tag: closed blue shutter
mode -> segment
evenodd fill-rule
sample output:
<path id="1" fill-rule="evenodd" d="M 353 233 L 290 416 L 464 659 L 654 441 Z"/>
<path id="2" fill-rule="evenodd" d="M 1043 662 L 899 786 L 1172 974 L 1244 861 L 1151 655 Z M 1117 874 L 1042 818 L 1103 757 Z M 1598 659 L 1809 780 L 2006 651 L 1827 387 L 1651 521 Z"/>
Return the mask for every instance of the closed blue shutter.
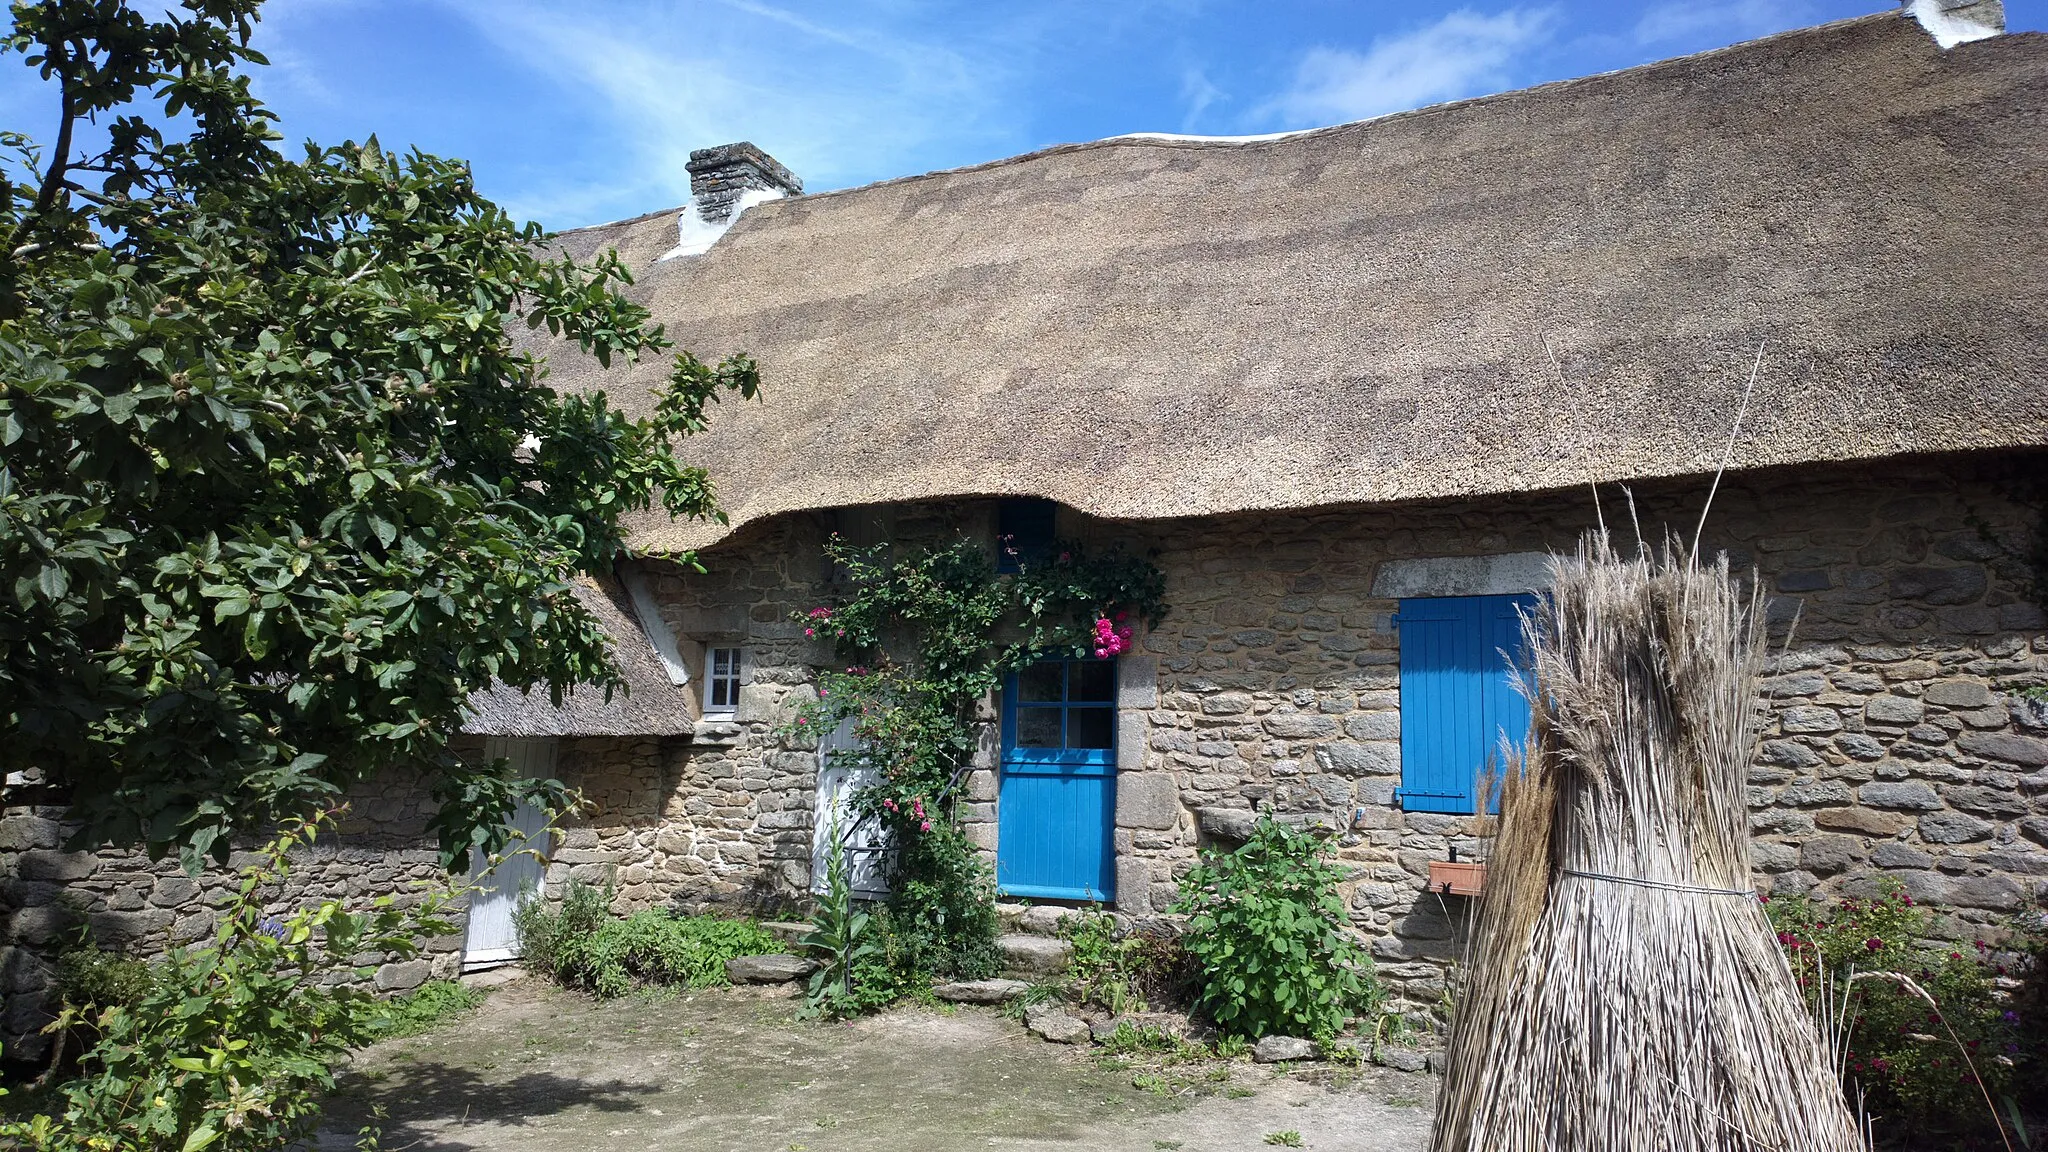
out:
<path id="1" fill-rule="evenodd" d="M 1469 814 L 1476 811 L 1479 782 L 1489 770 L 1497 777 L 1507 768 L 1500 755 L 1503 736 L 1519 748 L 1530 720 L 1527 704 L 1513 686 L 1509 660 L 1522 661 L 1519 609 L 1535 605 L 1533 595 L 1403 599 L 1399 608 L 1402 786 L 1397 795 L 1406 810 Z"/>

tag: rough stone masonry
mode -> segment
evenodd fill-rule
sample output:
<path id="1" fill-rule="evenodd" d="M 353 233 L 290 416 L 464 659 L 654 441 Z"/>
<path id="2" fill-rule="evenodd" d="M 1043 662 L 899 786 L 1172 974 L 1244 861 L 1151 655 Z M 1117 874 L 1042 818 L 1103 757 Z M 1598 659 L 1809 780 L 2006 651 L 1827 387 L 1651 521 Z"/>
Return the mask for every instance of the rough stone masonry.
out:
<path id="1" fill-rule="evenodd" d="M 1965 939 L 2040 905 L 2048 861 L 2048 622 L 2032 598 L 2024 555 L 2039 515 L 2007 498 L 2012 472 L 1992 462 L 1797 469 L 1734 477 L 1722 488 L 1706 540 L 1766 582 L 1776 644 L 1750 798 L 1758 885 L 1767 892 L 1867 895 L 1896 882 L 1937 913 L 1939 931 Z M 1398 601 L 1373 594 L 1385 566 L 1418 557 L 1491 557 L 1570 548 L 1597 517 L 1589 494 L 1569 493 L 1397 507 L 1111 524 L 1061 514 L 1061 534 L 1151 551 L 1166 575 L 1169 615 L 1119 666 L 1116 910 L 1137 921 L 1165 915 L 1198 852 L 1241 840 L 1258 808 L 1329 829 L 1347 871 L 1344 900 L 1398 999 L 1420 1012 L 1438 1003 L 1471 913 L 1464 900 L 1423 891 L 1429 861 L 1486 853 L 1485 819 L 1402 811 L 1392 803 L 1401 772 Z M 618 885 L 621 910 L 650 906 L 790 908 L 809 891 L 817 754 L 780 733 L 834 653 L 790 617 L 831 598 L 821 547 L 841 519 L 819 512 L 749 525 L 703 556 L 704 574 L 652 563 L 651 581 L 664 621 L 688 643 L 744 648 L 739 710 L 700 720 L 692 740 L 564 740 L 561 772 L 595 803 L 565 826 L 546 876 L 553 896 L 571 879 Z M 0 916 L 6 917 L 7 1032 L 19 1039 L 37 1020 L 58 925 L 83 917 L 112 942 L 148 950 L 201 934 L 223 887 L 120 854 L 65 854 L 55 810 L 9 809 L 0 823 Z M 432 875 L 433 855 L 419 835 L 425 802 L 396 785 L 379 789 L 353 828 L 296 877 L 288 900 L 318 889 L 363 897 Z M 895 508 L 889 534 L 904 546 L 992 532 L 992 501 Z M 1691 528 L 1704 486 L 1688 482 L 1638 485 L 1634 515 L 1653 540 L 1666 523 Z M 977 843 L 995 850 L 1000 779 L 991 731 L 961 804 Z M 440 941 L 428 971 L 453 970 L 461 941 Z M 1608 525 L 1629 523 L 1620 492 L 1603 492 Z M 425 977 L 409 968 L 382 979 L 393 988 Z"/>

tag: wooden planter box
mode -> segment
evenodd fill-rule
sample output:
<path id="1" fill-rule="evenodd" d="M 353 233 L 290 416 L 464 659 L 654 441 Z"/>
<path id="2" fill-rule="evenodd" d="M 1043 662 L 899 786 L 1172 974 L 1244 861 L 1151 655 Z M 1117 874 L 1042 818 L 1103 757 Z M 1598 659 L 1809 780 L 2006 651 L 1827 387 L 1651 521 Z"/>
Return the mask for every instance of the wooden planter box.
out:
<path id="1" fill-rule="evenodd" d="M 1486 866 L 1482 863 L 1438 861 L 1430 861 L 1428 873 L 1428 886 L 1430 891 L 1443 894 L 1463 896 L 1479 896 L 1483 890 Z"/>

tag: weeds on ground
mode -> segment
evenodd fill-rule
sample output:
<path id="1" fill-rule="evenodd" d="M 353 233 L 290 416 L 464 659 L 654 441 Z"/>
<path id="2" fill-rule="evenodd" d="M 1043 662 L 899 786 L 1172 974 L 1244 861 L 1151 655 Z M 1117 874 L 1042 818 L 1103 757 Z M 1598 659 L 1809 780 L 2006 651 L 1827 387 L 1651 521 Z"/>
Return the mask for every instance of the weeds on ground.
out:
<path id="1" fill-rule="evenodd" d="M 1095 909 L 1062 917 L 1058 932 L 1073 948 L 1068 968 L 1068 996 L 1078 1004 L 1099 1006 L 1114 1015 L 1148 1011 L 1157 1006 L 1180 1006 L 1191 1002 L 1196 973 L 1191 959 L 1175 937 L 1138 931 L 1118 936 L 1115 918 Z"/>
<path id="2" fill-rule="evenodd" d="M 1284 1130 L 1265 1134 L 1263 1138 L 1265 1144 L 1269 1145 L 1298 1148 L 1306 1146 L 1300 1133 L 1295 1130 Z"/>
<path id="3" fill-rule="evenodd" d="M 684 916 L 665 910 L 645 910 L 624 918 L 611 917 L 612 890 L 588 887 L 572 881 L 558 909 L 537 900 L 527 902 L 514 915 L 525 964 L 569 987 L 587 990 L 604 999 L 631 993 L 638 981 L 698 988 L 726 984 L 725 962 L 733 957 L 779 951 L 781 944 L 755 921 L 708 915 Z"/>
<path id="4" fill-rule="evenodd" d="M 386 1021 L 379 1029 L 380 1039 L 394 1039 L 418 1035 L 437 1028 L 471 1012 L 483 1003 L 487 994 L 484 990 L 468 987 L 452 980 L 430 980 L 409 994 L 386 1001 L 384 1007 Z"/>

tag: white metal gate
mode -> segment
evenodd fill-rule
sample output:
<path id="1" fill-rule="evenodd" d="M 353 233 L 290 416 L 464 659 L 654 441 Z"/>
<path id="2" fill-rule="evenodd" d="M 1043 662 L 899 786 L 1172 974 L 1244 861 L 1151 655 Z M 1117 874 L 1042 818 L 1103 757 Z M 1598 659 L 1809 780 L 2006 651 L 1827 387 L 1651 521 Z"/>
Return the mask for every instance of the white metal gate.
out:
<path id="1" fill-rule="evenodd" d="M 851 802 L 856 791 L 875 780 L 875 769 L 846 754 L 859 746 L 852 733 L 852 721 L 848 718 L 820 742 L 813 834 L 812 892 L 825 893 L 834 829 L 847 855 L 850 883 L 856 897 L 880 900 L 888 895 L 887 879 L 890 850 L 886 829 L 874 818 L 858 819 Z"/>
<path id="2" fill-rule="evenodd" d="M 472 859 L 471 880 L 475 887 L 470 899 L 464 951 L 464 970 L 493 967 L 518 959 L 519 951 L 513 915 L 521 903 L 536 896 L 543 882 L 546 817 L 542 811 L 523 801 L 515 810 L 511 822 L 515 833 L 495 869 L 484 859 Z M 557 742 L 552 739 L 491 738 L 485 742 L 486 758 L 508 758 L 513 775 L 528 778 L 550 778 L 556 771 Z"/>

